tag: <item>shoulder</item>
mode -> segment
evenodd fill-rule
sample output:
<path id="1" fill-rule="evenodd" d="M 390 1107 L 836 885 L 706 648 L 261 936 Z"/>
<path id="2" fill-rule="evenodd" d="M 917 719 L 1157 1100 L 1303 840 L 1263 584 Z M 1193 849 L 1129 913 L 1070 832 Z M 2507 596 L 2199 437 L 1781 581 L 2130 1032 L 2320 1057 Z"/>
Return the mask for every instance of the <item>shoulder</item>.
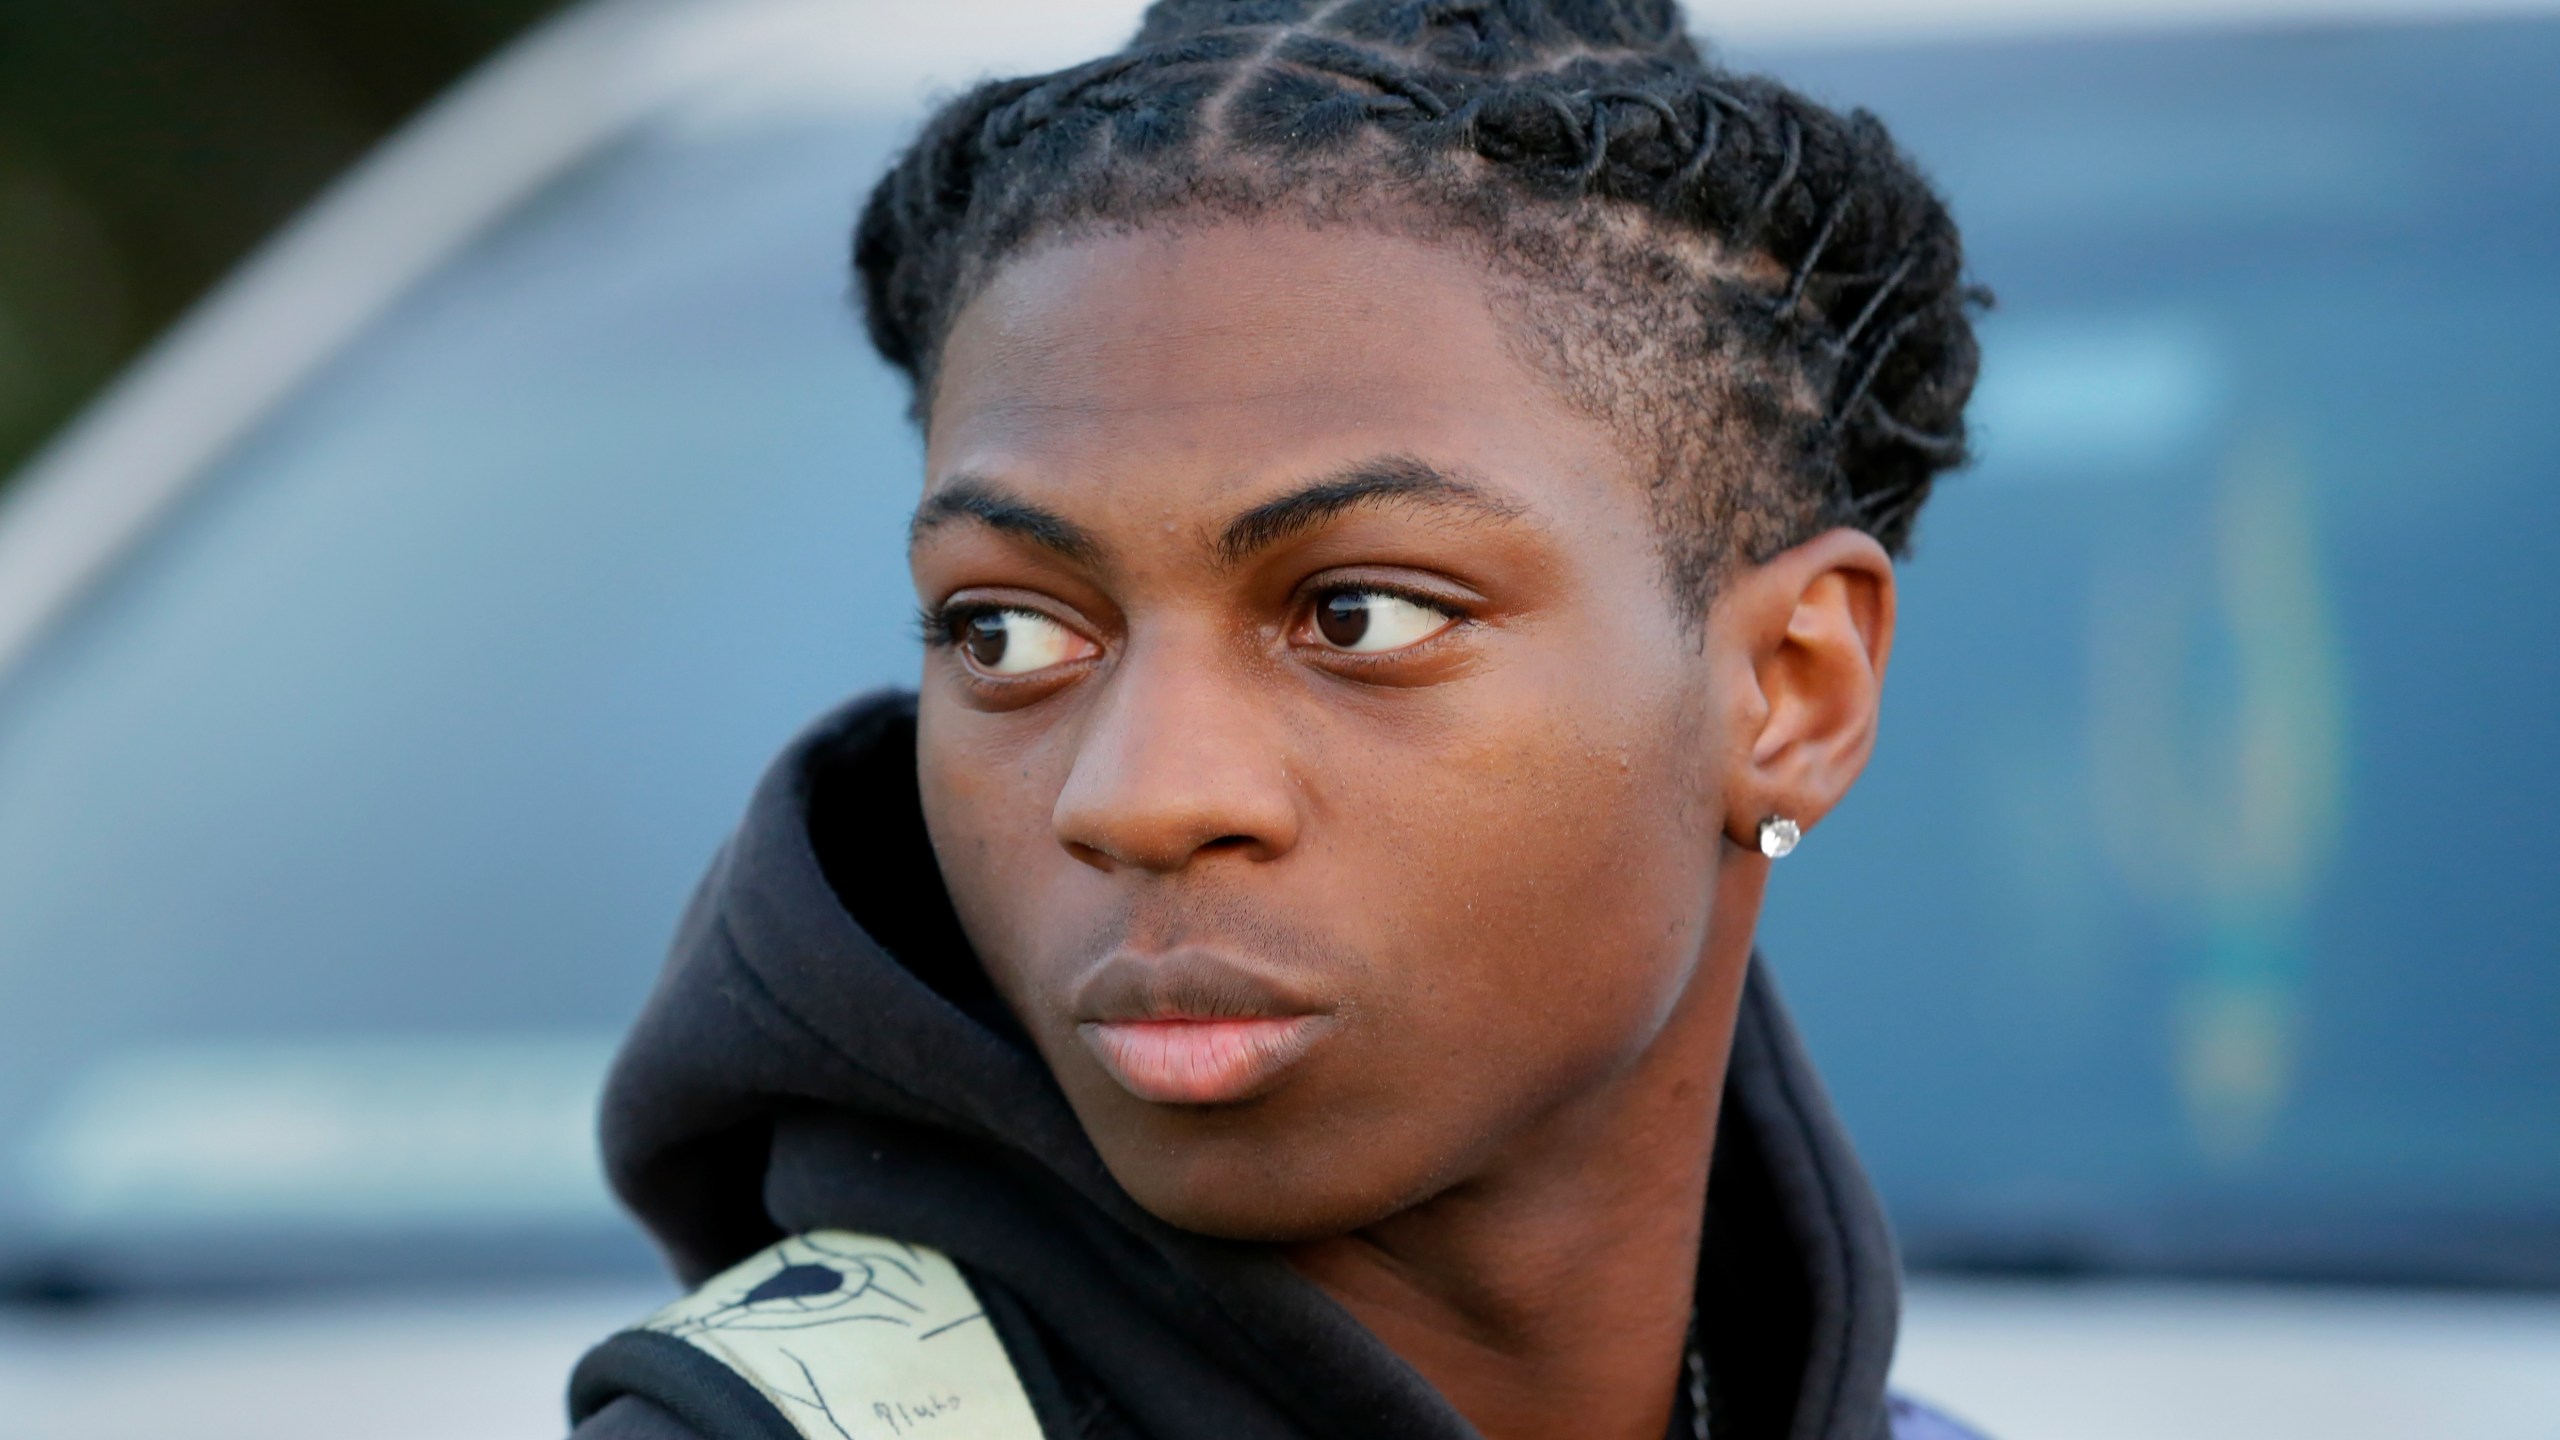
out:
<path id="1" fill-rule="evenodd" d="M 1980 1432 L 1909 1396 L 1897 1394 L 1888 1396 L 1889 1440 L 1987 1440 Z"/>
<path id="2" fill-rule="evenodd" d="M 951 1258 L 927 1247 L 842 1231 L 817 1231 L 788 1238 L 713 1278 L 698 1290 L 588 1351 L 570 1376 L 570 1409 L 578 1440 L 806 1440 L 847 1435 L 851 1425 L 876 1423 L 902 1435 L 919 1421 L 967 1411 L 967 1433 L 989 1440 L 1037 1440 L 1043 1430 L 993 1318 Z"/>

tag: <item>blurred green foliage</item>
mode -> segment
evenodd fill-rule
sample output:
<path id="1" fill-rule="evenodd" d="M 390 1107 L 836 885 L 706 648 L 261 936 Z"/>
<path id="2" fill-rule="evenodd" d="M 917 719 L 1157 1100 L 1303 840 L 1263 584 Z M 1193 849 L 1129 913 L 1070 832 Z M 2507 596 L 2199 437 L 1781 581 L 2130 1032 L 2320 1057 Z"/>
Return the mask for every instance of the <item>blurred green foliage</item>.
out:
<path id="1" fill-rule="evenodd" d="M 379 137 L 558 0 L 0 0 L 0 477 L 8 473 L 162 326 Z"/>

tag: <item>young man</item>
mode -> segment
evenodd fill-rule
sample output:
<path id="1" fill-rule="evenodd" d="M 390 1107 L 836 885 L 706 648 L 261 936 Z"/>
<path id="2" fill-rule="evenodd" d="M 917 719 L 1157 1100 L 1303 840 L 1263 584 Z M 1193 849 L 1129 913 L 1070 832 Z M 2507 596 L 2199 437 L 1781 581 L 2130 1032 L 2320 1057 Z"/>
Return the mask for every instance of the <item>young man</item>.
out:
<path id="1" fill-rule="evenodd" d="M 583 1362 L 572 1407 L 587 1440 L 817 1436 L 1885 1437 L 1959 1433 L 1884 1392 L 1898 1302 L 1887 1231 L 1751 952 L 1769 866 L 1840 801 L 1871 753 L 1895 614 L 1892 562 L 1935 475 L 1958 460 L 1975 356 L 1953 224 L 1878 125 L 1706 67 L 1668 3 L 1162 2 L 1123 53 L 1055 75 L 989 84 L 946 107 L 872 198 L 856 250 L 874 340 L 913 380 L 929 453 L 910 551 L 928 648 L 919 696 L 863 701 L 822 722 L 781 759 L 705 884 L 609 1090 L 604 1143 L 619 1188 L 699 1291 Z"/>

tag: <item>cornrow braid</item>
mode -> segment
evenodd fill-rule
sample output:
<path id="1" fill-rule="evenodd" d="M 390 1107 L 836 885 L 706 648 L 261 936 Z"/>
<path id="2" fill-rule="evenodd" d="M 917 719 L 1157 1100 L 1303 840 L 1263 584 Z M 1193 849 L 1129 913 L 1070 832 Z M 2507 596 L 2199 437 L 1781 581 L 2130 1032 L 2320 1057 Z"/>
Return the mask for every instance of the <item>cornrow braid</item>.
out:
<path id="1" fill-rule="evenodd" d="M 1900 554 L 1937 476 L 1966 459 L 1963 411 L 1979 365 L 1969 311 L 1990 297 L 1964 284 L 1961 239 L 1943 203 L 1870 113 L 1829 111 L 1771 80 L 1721 71 L 1692 42 L 1672 0 L 1157 0 L 1122 52 L 1050 74 L 984 83 L 942 107 L 871 195 L 855 235 L 854 262 L 872 341 L 915 382 L 919 416 L 928 408 L 939 347 L 954 317 L 1001 261 L 1036 239 L 1098 226 L 1189 223 L 1289 211 L 1314 224 L 1365 222 L 1468 243 L 1499 274 L 1533 348 L 1573 399 L 1656 449 L 1652 486 L 1669 583 L 1698 612 L 1729 563 L 1760 560 L 1830 525 L 1857 526 Z"/>

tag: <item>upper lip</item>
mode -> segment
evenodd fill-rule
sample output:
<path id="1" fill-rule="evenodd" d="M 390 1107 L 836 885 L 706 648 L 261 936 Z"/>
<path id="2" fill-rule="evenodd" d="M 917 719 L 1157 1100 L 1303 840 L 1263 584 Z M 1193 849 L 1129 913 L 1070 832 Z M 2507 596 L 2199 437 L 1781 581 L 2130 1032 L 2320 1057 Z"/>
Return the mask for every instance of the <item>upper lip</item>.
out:
<path id="1" fill-rule="evenodd" d="M 1156 955 L 1116 952 L 1086 976 L 1076 989 L 1071 1010 L 1079 1024 L 1110 1024 L 1179 1021 L 1282 1019 L 1326 1014 L 1332 1009 L 1291 980 L 1214 951 L 1187 948 Z"/>

